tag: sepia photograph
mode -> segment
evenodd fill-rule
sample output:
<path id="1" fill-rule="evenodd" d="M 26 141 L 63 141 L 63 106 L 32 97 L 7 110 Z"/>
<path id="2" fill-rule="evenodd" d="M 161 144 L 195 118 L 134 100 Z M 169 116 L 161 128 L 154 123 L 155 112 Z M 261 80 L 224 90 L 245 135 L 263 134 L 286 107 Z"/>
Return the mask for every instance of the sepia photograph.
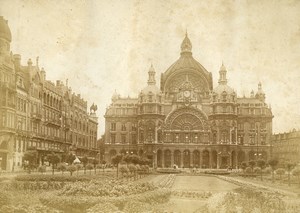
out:
<path id="1" fill-rule="evenodd" d="M 278 213 L 300 213 L 300 0 L 91 0 L 0 0 L 0 213 Z"/>

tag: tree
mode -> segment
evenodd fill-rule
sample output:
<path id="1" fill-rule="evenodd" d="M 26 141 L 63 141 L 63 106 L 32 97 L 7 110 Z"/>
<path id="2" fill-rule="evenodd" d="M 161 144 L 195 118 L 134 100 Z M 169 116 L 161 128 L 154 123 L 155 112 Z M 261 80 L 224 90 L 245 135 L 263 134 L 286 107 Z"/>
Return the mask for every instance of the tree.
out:
<path id="1" fill-rule="evenodd" d="M 46 166 L 43 165 L 38 167 L 38 172 L 42 173 L 42 174 L 46 172 Z"/>
<path id="2" fill-rule="evenodd" d="M 69 170 L 71 177 L 72 175 L 75 170 L 76 172 L 76 166 L 72 165 L 69 165 L 67 168 L 68 172 Z"/>
<path id="3" fill-rule="evenodd" d="M 88 162 L 88 160 L 87 156 L 85 156 L 79 160 L 83 163 L 84 170 L 84 174 L 86 174 L 86 166 Z"/>
<path id="4" fill-rule="evenodd" d="M 120 171 L 122 175 L 123 178 L 125 173 L 127 176 L 129 172 L 129 170 L 126 165 L 122 165 L 121 167 L 120 165 Z"/>
<path id="5" fill-rule="evenodd" d="M 281 176 L 285 174 L 285 169 L 281 168 L 279 168 L 275 171 L 276 173 L 276 174 L 280 176 L 280 179 L 283 177 Z"/>
<path id="6" fill-rule="evenodd" d="M 129 171 L 134 178 L 135 180 L 135 174 L 137 170 L 136 166 L 132 164 L 128 165 L 128 167 Z"/>
<path id="7" fill-rule="evenodd" d="M 262 174 L 264 167 L 265 169 L 266 162 L 263 160 L 259 160 L 257 161 L 257 165 L 260 169 L 260 173 L 261 181 L 264 180 L 262 178 Z"/>
<path id="8" fill-rule="evenodd" d="M 68 155 L 67 153 L 66 159 L 66 163 L 67 161 L 68 165 L 72 165 L 74 161 L 76 158 L 76 156 L 74 154 L 70 153 Z"/>
<path id="9" fill-rule="evenodd" d="M 32 169 L 35 168 L 36 168 L 37 156 L 37 151 L 35 150 L 27 150 L 24 154 L 23 160 L 25 161 L 25 169 L 27 169 L 29 174 L 30 174 Z"/>
<path id="10" fill-rule="evenodd" d="M 278 160 L 276 159 L 272 159 L 268 161 L 268 163 L 270 166 L 272 170 L 272 182 L 274 182 L 274 172 L 278 164 Z"/>
<path id="11" fill-rule="evenodd" d="M 297 178 L 300 185 L 300 168 L 295 168 L 292 170 L 292 174 L 295 176 L 297 176 Z"/>
<path id="12" fill-rule="evenodd" d="M 94 158 L 93 161 L 94 168 L 95 170 L 95 175 L 96 173 L 97 166 L 99 162 L 98 160 Z"/>
<path id="13" fill-rule="evenodd" d="M 103 172 L 104 174 L 104 170 L 106 166 L 106 161 L 104 160 L 103 159 L 101 163 L 102 165 Z"/>
<path id="14" fill-rule="evenodd" d="M 89 162 L 86 166 L 87 169 L 90 170 L 90 176 L 91 174 L 92 169 L 94 169 L 94 165 L 90 163 Z"/>
<path id="15" fill-rule="evenodd" d="M 115 155 L 114 158 L 113 156 L 111 160 L 113 164 L 117 166 L 117 178 L 118 178 L 119 164 L 122 160 L 123 156 L 120 154 Z"/>
<path id="16" fill-rule="evenodd" d="M 62 173 L 63 176 L 64 171 L 68 170 L 67 169 L 67 167 L 65 163 L 59 163 L 57 167 L 58 171 L 61 171 Z"/>
<path id="17" fill-rule="evenodd" d="M 56 164 L 60 162 L 60 157 L 56 154 L 52 152 L 52 153 L 47 155 L 48 162 L 49 161 L 52 165 L 52 175 L 54 175 L 54 169 Z"/>
<path id="18" fill-rule="evenodd" d="M 286 162 L 285 165 L 288 172 L 288 186 L 290 186 L 290 175 L 292 170 L 295 166 L 295 164 L 290 162 Z"/>
<path id="19" fill-rule="evenodd" d="M 241 165 L 242 170 L 245 170 L 247 167 L 247 163 L 246 162 L 242 162 Z"/>
<path id="20" fill-rule="evenodd" d="M 256 164 L 257 163 L 253 160 L 250 160 L 252 161 L 248 161 L 250 162 L 248 163 L 252 170 L 253 172 L 253 169 Z"/>
<path id="21" fill-rule="evenodd" d="M 79 171 L 81 168 L 82 170 L 82 165 L 80 164 L 76 164 L 75 167 L 76 167 L 77 175 L 78 177 Z"/>

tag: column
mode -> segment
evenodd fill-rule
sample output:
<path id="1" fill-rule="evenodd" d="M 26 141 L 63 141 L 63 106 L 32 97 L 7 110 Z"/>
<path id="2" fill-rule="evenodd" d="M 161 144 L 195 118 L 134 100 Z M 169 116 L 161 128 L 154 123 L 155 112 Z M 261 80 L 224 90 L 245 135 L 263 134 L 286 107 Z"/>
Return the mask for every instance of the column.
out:
<path id="1" fill-rule="evenodd" d="M 202 168 L 203 160 L 203 152 L 200 151 L 200 155 L 199 159 L 200 157 L 199 162 L 200 160 L 199 164 L 200 168 Z"/>
<path id="2" fill-rule="evenodd" d="M 235 168 L 236 169 L 238 169 L 238 152 L 236 150 L 235 154 L 236 152 L 235 159 L 235 163 L 236 161 Z"/>
<path id="3" fill-rule="evenodd" d="M 249 162 L 249 152 L 246 152 L 245 150 L 245 161 L 248 162 Z"/>
<path id="4" fill-rule="evenodd" d="M 233 163 L 232 160 L 232 154 L 230 152 L 229 157 L 229 166 L 232 167 L 233 166 L 232 163 Z"/>
<path id="5" fill-rule="evenodd" d="M 153 168 L 157 168 L 157 152 L 154 152 L 153 155 Z"/>
<path id="6" fill-rule="evenodd" d="M 212 151 L 210 151 L 209 154 L 209 166 L 207 167 L 212 168 Z"/>
<path id="7" fill-rule="evenodd" d="M 221 168 L 220 167 L 220 156 L 221 155 L 217 154 L 217 169 Z"/>
<path id="8" fill-rule="evenodd" d="M 165 160 L 164 162 L 165 159 L 164 154 L 164 150 L 162 150 L 162 154 L 161 159 L 162 157 L 161 161 L 162 159 L 162 168 L 166 167 L 165 166 L 165 162 L 164 164 Z"/>
<path id="9" fill-rule="evenodd" d="M 182 152 L 180 152 L 180 167 L 183 168 L 183 157 L 184 153 Z"/>
<path id="10" fill-rule="evenodd" d="M 193 152 L 190 152 L 190 168 L 193 168 Z"/>

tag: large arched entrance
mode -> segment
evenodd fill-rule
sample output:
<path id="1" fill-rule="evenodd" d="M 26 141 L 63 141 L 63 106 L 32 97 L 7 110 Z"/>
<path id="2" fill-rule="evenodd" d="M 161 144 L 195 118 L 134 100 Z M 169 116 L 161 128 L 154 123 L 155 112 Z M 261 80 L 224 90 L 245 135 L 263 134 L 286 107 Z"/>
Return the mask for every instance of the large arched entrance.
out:
<path id="1" fill-rule="evenodd" d="M 179 167 L 181 167 L 181 152 L 179 150 L 175 150 L 174 153 L 174 164 L 175 164 Z"/>
<path id="2" fill-rule="evenodd" d="M 250 150 L 248 154 L 249 160 L 249 161 L 253 161 L 256 160 L 257 157 L 256 152 L 255 153 L 252 149 L 251 152 Z"/>
<path id="3" fill-rule="evenodd" d="M 190 168 L 190 154 L 191 154 L 189 150 L 184 150 L 183 155 L 183 167 L 186 168 Z"/>
<path id="4" fill-rule="evenodd" d="M 240 166 L 242 162 L 246 161 L 245 160 L 245 152 L 243 151 L 239 151 L 238 154 L 238 166 Z"/>
<path id="5" fill-rule="evenodd" d="M 236 163 L 237 158 L 236 151 L 232 151 L 231 156 L 231 167 L 233 168 L 237 168 L 237 161 Z"/>
<path id="6" fill-rule="evenodd" d="M 172 166 L 171 163 L 171 151 L 169 150 L 165 150 L 164 155 L 164 165 L 165 163 L 164 167 L 169 168 Z"/>
<path id="7" fill-rule="evenodd" d="M 158 150 L 157 153 L 157 167 L 161 168 L 162 166 L 163 168 L 162 161 L 162 150 Z"/>
<path id="8" fill-rule="evenodd" d="M 193 153 L 193 166 L 197 168 L 201 167 L 200 166 L 200 152 L 197 150 L 196 149 Z"/>
<path id="9" fill-rule="evenodd" d="M 114 149 L 113 149 L 109 151 L 109 160 L 111 163 L 111 159 L 117 154 L 117 151 Z"/>
<path id="10" fill-rule="evenodd" d="M 209 159 L 210 155 L 209 157 L 209 151 L 208 150 L 204 150 L 202 155 L 203 157 L 202 168 L 209 168 Z"/>
<path id="11" fill-rule="evenodd" d="M 212 163 L 211 167 L 215 169 L 218 167 L 217 163 L 218 165 L 218 161 L 217 157 L 218 159 L 217 152 L 218 151 L 214 150 L 211 152 L 212 156 Z"/>

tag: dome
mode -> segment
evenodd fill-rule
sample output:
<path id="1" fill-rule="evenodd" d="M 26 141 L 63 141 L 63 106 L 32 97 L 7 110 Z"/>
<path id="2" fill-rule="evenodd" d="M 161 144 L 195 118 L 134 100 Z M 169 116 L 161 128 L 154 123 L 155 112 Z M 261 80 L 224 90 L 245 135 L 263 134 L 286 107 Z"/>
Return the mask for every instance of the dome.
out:
<path id="1" fill-rule="evenodd" d="M 11 34 L 10 28 L 9 28 L 7 20 L 4 19 L 3 16 L 0 16 L 0 38 L 4 39 L 10 42 L 11 42 L 12 39 Z"/>
<path id="2" fill-rule="evenodd" d="M 161 92 L 159 88 L 155 85 L 148 85 L 148 86 L 144 88 L 141 92 L 143 94 L 150 94 L 148 93 L 156 94 L 160 94 Z"/>
<path id="3" fill-rule="evenodd" d="M 148 94 L 150 93 L 155 94 L 159 94 L 161 93 L 160 89 L 156 86 L 155 76 L 155 72 L 156 73 L 154 68 L 152 64 L 151 65 L 148 72 L 148 79 L 147 83 L 148 85 L 140 92 L 143 94 Z"/>
<path id="4" fill-rule="evenodd" d="M 221 85 L 223 84 L 219 85 L 213 90 L 213 91 L 218 94 L 220 95 L 221 94 L 224 92 L 228 93 L 226 94 L 230 94 L 234 93 L 234 89 L 227 85 Z"/>
<path id="5" fill-rule="evenodd" d="M 229 95 L 232 94 L 235 94 L 234 89 L 227 85 L 227 80 L 226 76 L 227 72 L 226 68 L 222 62 L 222 64 L 220 68 L 219 75 L 220 73 L 219 84 L 216 88 L 215 87 L 213 91 L 219 95 L 223 95 L 221 94 L 225 92 Z"/>

